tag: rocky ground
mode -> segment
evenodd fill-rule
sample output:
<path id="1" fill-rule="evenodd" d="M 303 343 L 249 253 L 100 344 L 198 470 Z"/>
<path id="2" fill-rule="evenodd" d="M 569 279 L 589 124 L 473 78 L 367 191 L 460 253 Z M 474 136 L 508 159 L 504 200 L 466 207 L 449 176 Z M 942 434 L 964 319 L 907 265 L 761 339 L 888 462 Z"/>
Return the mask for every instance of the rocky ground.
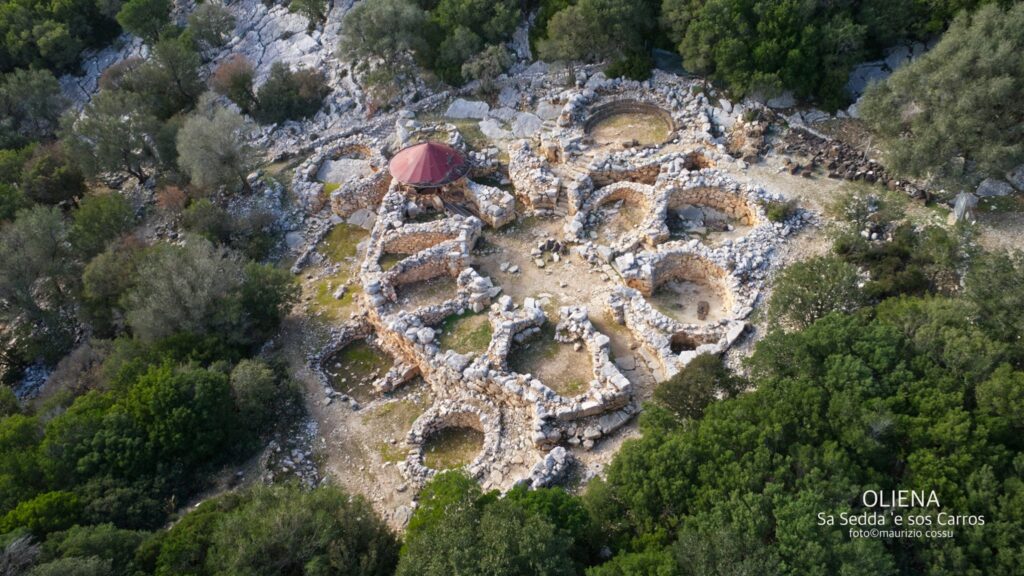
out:
<path id="1" fill-rule="evenodd" d="M 456 95 L 416 85 L 400 96 L 401 105 L 371 115 L 353 67 L 334 55 L 341 21 L 352 0 L 335 2 L 323 28 L 308 31 L 305 19 L 278 5 L 242 0 L 227 5 L 238 19 L 234 39 L 209 63 L 208 70 L 233 53 L 246 54 L 261 80 L 275 61 L 324 70 L 332 91 L 322 111 L 310 120 L 266 128 L 252 142 L 266 152 L 267 164 L 254 178 L 254 196 L 222 199 L 235 214 L 258 208 L 272 211 L 286 240 L 279 252 L 303 285 L 302 301 L 271 348 L 282 353 L 305 394 L 308 416 L 274 440 L 260 456 L 239 470 L 226 471 L 218 487 L 293 477 L 310 484 L 331 480 L 368 497 L 393 527 L 402 528 L 414 508 L 418 476 L 408 474 L 410 430 L 419 428 L 423 415 L 470 396 L 448 396 L 428 376 L 430 367 L 454 360 L 438 348 L 435 329 L 419 324 L 411 337 L 398 335 L 395 368 L 422 362 L 403 385 L 360 402 L 331 388 L 317 362 L 337 340 L 338 328 L 354 318 L 379 317 L 376 327 L 442 304 L 455 293 L 501 321 L 540 309 L 552 332 L 563 307 L 585 307 L 589 333 L 568 344 L 543 343 L 525 354 L 548 354 L 545 362 L 513 356 L 528 343 L 513 343 L 512 373 L 529 370 L 559 398 L 576 394 L 591 376 L 603 386 L 615 378 L 590 373 L 591 355 L 607 362 L 629 387 L 627 406 L 597 395 L 596 413 L 541 431 L 529 406 L 572 406 L 572 401 L 498 401 L 500 441 L 487 461 L 472 464 L 486 487 L 506 488 L 520 481 L 536 486 L 567 479 L 575 487 L 601 472 L 623 441 L 637 433 L 634 414 L 669 368 L 664 365 L 669 338 L 640 321 L 660 322 L 671 337 L 696 323 L 700 300 L 716 309 L 708 324 L 736 322 L 741 330 L 714 336 L 713 352 L 724 352 L 730 365 L 738 368 L 764 330 L 756 308 L 770 292 L 771 277 L 786 264 L 825 252 L 829 245 L 829 208 L 840 194 L 883 192 L 903 195 L 907 217 L 919 222 L 944 222 L 949 211 L 925 207 L 917 198 L 929 196 L 923 187 L 888 176 L 857 128 L 856 105 L 834 117 L 818 110 L 798 109 L 788 100 L 730 102 L 711 91 L 699 94 L 687 81 L 661 74 L 646 84 L 610 81 L 593 66 L 577 69 L 571 84 L 566 70 L 522 58 L 500 81 L 496 98 L 479 100 L 470 85 Z M 377 304 L 368 289 L 406 259 L 404 254 L 369 260 L 366 255 L 390 233 L 384 193 L 399 193 L 377 181 L 384 156 L 423 135 L 436 129 L 470 155 L 479 170 L 478 186 L 464 190 L 488 224 L 459 257 L 459 264 L 500 290 L 481 300 L 453 278 L 446 284 L 397 287 L 395 302 Z M 684 315 L 648 313 L 655 318 L 615 319 L 607 302 L 645 289 L 642 269 L 684 252 L 721 264 L 736 294 L 679 298 Z M 693 186 L 696 177 L 737 183 L 731 194 L 762 200 L 795 200 L 804 212 L 796 221 L 757 227 L 727 218 L 715 208 L 666 208 L 673 186 Z M 102 70 L 121 59 L 148 54 L 141 41 L 127 37 L 85 60 L 83 75 L 62 78 L 65 93 L 80 107 L 93 95 Z M 1022 221 L 1018 214 L 979 209 L 983 245 L 1020 248 Z M 620 117 L 587 131 L 587 119 L 600 106 L 620 100 L 658 108 L 661 116 Z M 924 49 L 913 45 L 855 70 L 851 89 L 859 93 L 866 79 L 886 74 Z M 619 199 L 574 218 L 610 180 L 626 180 L 643 201 Z M 323 198 L 357 187 L 368 204 L 343 208 Z M 174 221 L 148 222 L 150 237 L 177 238 Z M 361 156 L 333 157 L 338 143 L 355 142 L 372 152 Z M 455 372 L 454 381 L 469 381 L 483 360 L 475 358 Z M 405 226 L 431 221 L 421 214 L 414 224 L 407 206 L 395 210 Z M 522 57 L 529 53 L 523 28 L 512 47 Z M 175 12 L 182 19 L 195 5 L 179 1 Z M 598 415 L 615 420 L 606 432 L 595 423 Z M 564 440 L 551 442 L 543 435 L 556 429 Z M 664 222 L 651 222 L 651 215 L 669 210 Z M 705 325 L 690 334 L 711 338 Z"/>

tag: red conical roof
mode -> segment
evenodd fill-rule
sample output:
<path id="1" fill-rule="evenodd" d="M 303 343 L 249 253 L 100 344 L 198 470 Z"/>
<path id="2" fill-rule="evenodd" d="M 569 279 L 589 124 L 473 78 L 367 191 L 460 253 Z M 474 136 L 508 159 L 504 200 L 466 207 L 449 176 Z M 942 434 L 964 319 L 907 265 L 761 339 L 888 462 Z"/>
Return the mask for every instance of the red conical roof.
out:
<path id="1" fill-rule="evenodd" d="M 437 187 L 454 181 L 465 175 L 469 166 L 463 154 L 449 145 L 437 142 L 427 142 L 408 147 L 398 152 L 389 163 L 389 170 L 393 178 L 405 184 L 416 187 Z"/>

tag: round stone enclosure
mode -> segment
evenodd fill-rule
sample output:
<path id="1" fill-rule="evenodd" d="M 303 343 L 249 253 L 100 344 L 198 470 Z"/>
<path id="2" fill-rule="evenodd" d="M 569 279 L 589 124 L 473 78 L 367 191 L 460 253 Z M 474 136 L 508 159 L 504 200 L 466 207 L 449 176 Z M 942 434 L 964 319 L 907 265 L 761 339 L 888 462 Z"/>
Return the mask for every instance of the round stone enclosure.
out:
<path id="1" fill-rule="evenodd" d="M 657 106 L 633 100 L 619 100 L 598 106 L 584 123 L 584 131 L 599 144 L 626 143 L 635 143 L 642 146 L 660 145 L 668 141 L 677 127 L 668 112 Z"/>
<path id="2" fill-rule="evenodd" d="M 650 286 L 634 286 L 642 292 L 656 309 L 679 322 L 688 323 L 714 322 L 727 316 L 733 305 L 733 298 L 728 286 L 728 273 L 715 263 L 699 255 L 691 253 L 667 253 L 655 263 Z"/>
<path id="3" fill-rule="evenodd" d="M 321 364 L 322 369 L 333 389 L 354 399 L 360 403 L 368 403 L 376 397 L 374 383 L 386 373 L 393 365 L 393 359 L 381 348 L 367 339 L 359 338 L 346 343 L 325 357 Z"/>

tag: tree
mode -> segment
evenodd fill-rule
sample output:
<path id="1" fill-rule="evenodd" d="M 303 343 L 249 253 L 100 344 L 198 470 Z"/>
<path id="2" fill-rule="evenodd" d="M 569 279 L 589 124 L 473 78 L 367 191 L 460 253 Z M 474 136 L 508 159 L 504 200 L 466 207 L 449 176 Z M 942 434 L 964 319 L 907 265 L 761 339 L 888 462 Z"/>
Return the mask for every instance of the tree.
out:
<path id="1" fill-rule="evenodd" d="M 94 556 L 88 557 L 73 557 L 63 558 L 38 565 L 29 572 L 27 576 L 113 576 L 114 574 L 111 562 Z"/>
<path id="2" fill-rule="evenodd" d="M 824 256 L 793 264 L 781 273 L 774 286 L 769 308 L 769 316 L 776 322 L 795 329 L 804 328 L 833 311 L 852 312 L 864 304 L 865 299 L 859 288 L 860 279 L 857 268 L 835 256 Z"/>
<path id="3" fill-rule="evenodd" d="M 38 358 L 54 361 L 70 347 L 74 334 L 73 304 L 78 282 L 78 266 L 69 249 L 66 226 L 60 212 L 54 208 L 38 206 L 20 213 L 16 220 L 0 229 L 0 303 L 0 325 L 17 336 L 17 345 L 6 351 L 4 361 L 32 361 Z"/>
<path id="4" fill-rule="evenodd" d="M 130 230 L 134 221 L 134 211 L 125 197 L 117 193 L 90 196 L 83 200 L 78 209 L 74 211 L 72 224 L 69 233 L 69 238 L 78 253 L 87 258 L 94 256 L 105 250 L 108 244 Z"/>
<path id="5" fill-rule="evenodd" d="M 236 325 L 238 309 L 230 304 L 232 294 L 243 282 L 243 265 L 239 258 L 227 248 L 217 247 L 202 239 L 190 239 L 182 246 L 160 244 L 151 249 L 139 267 L 138 283 L 127 296 L 127 322 L 136 336 L 150 342 L 178 333 L 205 334 L 226 332 Z"/>
<path id="6" fill-rule="evenodd" d="M 64 150 L 58 143 L 47 146 L 37 147 L 27 161 L 22 171 L 21 190 L 27 198 L 39 203 L 48 204 L 57 204 L 80 197 L 85 191 L 84 177 L 78 167 L 71 163 Z"/>
<path id="7" fill-rule="evenodd" d="M 965 280 L 965 298 L 974 309 L 979 324 L 989 333 L 1001 341 L 1016 342 L 1024 330 L 1024 315 L 1020 306 L 1024 306 L 1024 293 L 1019 289 L 1024 283 L 1024 257 L 1019 253 L 1002 252 L 988 255 L 977 260 L 967 274 Z"/>
<path id="8" fill-rule="evenodd" d="M 152 140 L 159 127 L 159 121 L 147 110 L 141 97 L 133 93 L 118 91 L 111 92 L 100 91 L 86 107 L 81 117 L 76 120 L 72 118 L 65 126 L 63 142 L 68 153 L 84 171 L 87 176 L 94 176 L 104 172 L 124 171 L 137 179 L 140 184 L 148 179 L 147 167 L 154 159 Z"/>
<path id="9" fill-rule="evenodd" d="M 280 381 L 271 368 L 260 360 L 247 360 L 240 361 L 231 372 L 230 382 L 235 403 L 240 413 L 240 419 L 250 429 L 257 433 L 263 431 L 272 421 L 276 411 L 286 406 L 292 400 L 289 383 Z"/>
<path id="10" fill-rule="evenodd" d="M 214 527 L 207 562 L 212 572 L 220 574 L 282 575 L 299 574 L 350 574 L 362 576 L 383 576 L 393 574 L 398 551 L 396 538 L 363 498 L 349 495 L 335 486 L 325 486 L 309 491 L 292 484 L 256 488 L 238 508 L 227 514 Z"/>
<path id="11" fill-rule="evenodd" d="M 648 0 L 633 2 L 625 0 L 582 0 L 553 14 L 547 24 L 547 37 L 538 42 L 538 51 L 542 58 L 556 60 L 577 60 L 598 61 L 610 58 L 620 58 L 632 54 L 649 52 L 657 20 L 658 8 L 655 3 Z"/>
<path id="12" fill-rule="evenodd" d="M 500 75 L 513 63 L 512 56 L 503 45 L 491 45 L 477 55 L 470 58 L 462 67 L 462 77 L 472 80 L 478 80 L 480 84 L 480 91 L 486 94 L 495 92 L 494 80 Z"/>
<path id="13" fill-rule="evenodd" d="M 182 223 L 185 229 L 206 239 L 213 243 L 229 245 L 232 232 L 231 217 L 225 210 L 208 199 L 203 198 L 192 202 L 182 214 Z"/>
<path id="14" fill-rule="evenodd" d="M 19 528 L 26 529 L 36 536 L 40 537 L 52 532 L 68 528 L 76 523 L 81 509 L 81 504 L 76 496 L 69 492 L 55 491 L 41 494 L 36 497 L 22 502 L 0 519 L 0 533 L 7 533 Z"/>
<path id="15" fill-rule="evenodd" d="M 294 12 L 301 14 L 307 18 L 309 22 L 309 28 L 312 29 L 321 24 L 326 20 L 327 14 L 327 2 L 324 0 L 292 0 L 289 5 L 289 9 Z"/>
<path id="16" fill-rule="evenodd" d="M 29 70 L 19 69 L 3 76 L 0 80 L 0 148 L 8 148 L 22 145 L 27 142 L 51 137 L 57 127 L 59 118 L 67 104 L 63 96 L 58 82 L 52 73 L 46 70 Z"/>
<path id="17" fill-rule="evenodd" d="M 731 374 L 718 356 L 710 354 L 701 354 L 696 357 L 685 367 L 673 377 L 657 385 L 654 395 L 655 400 L 674 413 L 678 418 L 696 420 L 702 417 L 707 406 L 720 397 L 732 397 L 742 389 L 742 382 Z"/>
<path id="18" fill-rule="evenodd" d="M 868 90 L 860 107 L 863 117 L 879 136 L 886 152 L 887 165 L 899 173 L 920 177 L 929 176 L 961 185 L 975 183 L 986 175 L 998 176 L 1024 162 L 1024 138 L 1016 128 L 1024 117 L 1024 102 L 1015 96 L 1024 91 L 1024 63 L 1014 55 L 1024 50 L 1024 38 L 1020 33 L 1024 20 L 1024 6 L 1018 3 L 1004 10 L 993 4 L 986 5 L 972 15 L 964 13 L 957 17 L 934 49 Z"/>
<path id="19" fill-rule="evenodd" d="M 223 47 L 230 39 L 236 23 L 235 18 L 223 5 L 211 2 L 206 2 L 198 6 L 188 17 L 188 29 L 201 50 L 209 52 Z"/>
<path id="20" fill-rule="evenodd" d="M 130 573 L 130 568 L 134 559 L 135 551 L 146 537 L 146 533 L 138 531 L 119 529 L 111 524 L 107 523 L 93 526 L 76 526 L 64 531 L 51 534 L 46 540 L 43 550 L 43 558 L 54 560 L 62 558 L 84 558 L 95 557 L 109 561 L 114 574 L 123 574 Z"/>
<path id="21" fill-rule="evenodd" d="M 170 10 L 171 6 L 169 0 L 127 0 L 117 14 L 117 21 L 126 31 L 137 36 L 150 43 L 154 43 L 160 36 L 165 27 L 169 24 Z"/>
<path id="22" fill-rule="evenodd" d="M 18 187 L 4 183 L 0 183 L 0 224 L 14 219 L 16 213 L 20 210 L 30 207 L 32 203 L 22 192 Z"/>
<path id="23" fill-rule="evenodd" d="M 247 178 L 255 162 L 254 152 L 247 142 L 254 128 L 238 113 L 227 108 L 216 107 L 209 113 L 196 113 L 188 118 L 177 135 L 178 162 L 184 172 L 188 174 L 194 184 L 202 188 L 213 189 L 234 183 L 240 185 L 247 192 L 252 191 Z"/>
<path id="24" fill-rule="evenodd" d="M 501 575 L 542 574 L 548 575 L 575 574 L 575 566 L 567 551 L 574 542 L 561 532 L 542 514 L 528 511 L 520 503 L 508 498 L 496 499 L 492 496 L 479 502 L 461 500 L 445 508 L 440 518 L 414 535 L 408 535 L 396 574 L 400 576 L 415 575 L 429 576 L 486 574 Z"/>
<path id="25" fill-rule="evenodd" d="M 227 97 L 238 106 L 245 113 L 252 114 L 255 109 L 257 100 L 253 87 L 255 72 L 251 63 L 242 54 L 234 54 L 221 63 L 212 74 L 210 80 L 210 86 L 216 92 Z"/>
<path id="26" fill-rule="evenodd" d="M 130 242 L 124 243 L 116 242 L 107 246 L 106 250 L 96 256 L 85 266 L 82 277 L 83 291 L 83 306 L 82 313 L 84 320 L 90 324 L 97 335 L 102 337 L 113 336 L 125 328 L 124 312 L 125 297 L 135 286 L 138 279 L 138 268 L 142 256 L 140 247 Z"/>
<path id="27" fill-rule="evenodd" d="M 292 72 L 284 63 L 276 62 L 271 67 L 268 78 L 259 89 L 256 96 L 257 105 L 254 114 L 255 118 L 262 123 L 268 124 L 301 119 L 315 115 L 322 105 L 323 100 L 330 91 L 321 72 L 311 69 L 304 69 Z"/>
<path id="28" fill-rule="evenodd" d="M 153 45 L 151 59 L 143 63 L 129 73 L 124 88 L 138 93 L 148 104 L 149 110 L 159 119 L 166 119 L 181 111 L 192 107 L 205 88 L 199 74 L 201 59 L 192 43 L 182 37 L 161 39 Z"/>
<path id="29" fill-rule="evenodd" d="M 427 46 L 423 33 L 427 18 L 427 13 L 411 0 L 380 0 L 373 2 L 360 2 L 347 13 L 343 22 L 339 51 L 343 57 L 380 60 L 392 65 L 407 63 L 409 53 L 421 50 Z"/>

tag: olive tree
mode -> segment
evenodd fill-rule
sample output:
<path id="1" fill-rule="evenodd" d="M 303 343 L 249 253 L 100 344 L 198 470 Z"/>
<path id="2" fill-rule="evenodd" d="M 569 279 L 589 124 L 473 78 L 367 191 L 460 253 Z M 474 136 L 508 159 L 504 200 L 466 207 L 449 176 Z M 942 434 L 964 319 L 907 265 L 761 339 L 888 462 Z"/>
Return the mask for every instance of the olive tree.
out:
<path id="1" fill-rule="evenodd" d="M 194 184 L 202 188 L 211 189 L 238 183 L 245 191 L 252 191 L 246 177 L 256 162 L 255 152 L 247 142 L 254 128 L 239 112 L 220 106 L 213 105 L 209 110 L 198 111 L 187 119 L 177 134 L 178 164 L 191 179 Z"/>
<path id="2" fill-rule="evenodd" d="M 153 139 L 159 128 L 159 122 L 148 109 L 140 95 L 121 91 L 102 91 L 88 104 L 78 120 L 71 117 L 65 122 L 63 143 L 67 151 L 89 177 L 105 172 L 126 172 L 143 184 L 149 177 L 148 167 L 155 158 L 152 147 Z"/>

